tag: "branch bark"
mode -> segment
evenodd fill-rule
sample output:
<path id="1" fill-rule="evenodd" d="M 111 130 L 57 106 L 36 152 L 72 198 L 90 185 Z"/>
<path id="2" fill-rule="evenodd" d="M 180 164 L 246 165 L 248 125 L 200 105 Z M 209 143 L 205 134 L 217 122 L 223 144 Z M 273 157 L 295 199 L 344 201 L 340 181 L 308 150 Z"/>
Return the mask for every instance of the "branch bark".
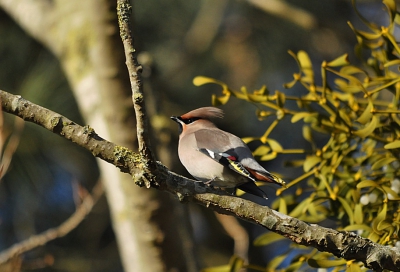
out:
<path id="1" fill-rule="evenodd" d="M 132 98 L 135 111 L 138 143 L 139 147 L 139 151 L 146 160 L 146 161 L 150 162 L 154 160 L 151 150 L 148 129 L 147 119 L 141 74 L 142 68 L 138 62 L 135 55 L 134 40 L 131 31 L 131 14 L 132 8 L 130 1 L 122 0 L 117 0 L 117 12 L 121 38 L 123 43 L 125 54 L 126 64 L 129 74 L 132 93 Z"/>
<path id="2" fill-rule="evenodd" d="M 88 126 L 83 127 L 59 114 L 34 104 L 18 96 L 0 90 L 0 97 L 3 111 L 20 117 L 26 121 L 35 123 L 89 150 L 93 155 L 114 165 L 124 172 L 131 174 L 137 182 L 142 177 L 147 179 L 151 187 L 168 192 L 177 196 L 180 201 L 191 201 L 223 214 L 232 215 L 282 235 L 294 242 L 301 245 L 313 247 L 321 251 L 329 252 L 340 258 L 351 260 L 361 261 L 368 268 L 378 271 L 385 269 L 396 271 L 400 271 L 400 252 L 398 248 L 378 244 L 347 231 L 339 231 L 304 222 L 273 210 L 268 207 L 259 205 L 247 200 L 227 195 L 224 191 L 213 189 L 202 184 L 175 174 L 169 170 L 159 162 L 150 167 L 141 159 L 141 155 L 130 150 L 107 141 L 98 136 L 93 129 Z"/>
<path id="3" fill-rule="evenodd" d="M 81 204 L 77 208 L 74 214 L 69 217 L 66 221 L 59 226 L 54 228 L 49 229 L 37 235 L 32 236 L 28 239 L 18 243 L 14 245 L 10 248 L 1 252 L 0 253 L 0 264 L 4 263 L 12 259 L 17 257 L 21 254 L 39 246 L 43 245 L 54 239 L 65 236 L 67 234 L 79 225 L 90 212 L 98 200 L 103 194 L 103 189 L 102 185 L 99 181 L 93 189 L 92 192 L 84 197 Z"/>

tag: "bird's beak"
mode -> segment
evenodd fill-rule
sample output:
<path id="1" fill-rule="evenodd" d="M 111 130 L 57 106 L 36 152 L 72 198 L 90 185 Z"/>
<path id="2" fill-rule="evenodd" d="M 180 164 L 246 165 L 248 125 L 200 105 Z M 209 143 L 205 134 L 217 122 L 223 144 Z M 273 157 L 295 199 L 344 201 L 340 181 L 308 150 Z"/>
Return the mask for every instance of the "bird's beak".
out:
<path id="1" fill-rule="evenodd" d="M 180 123 L 180 121 L 179 117 L 175 116 L 171 116 L 170 118 L 174 121 L 178 123 Z"/>
<path id="2" fill-rule="evenodd" d="M 178 123 L 179 127 L 179 134 L 181 134 L 183 130 L 183 123 L 180 118 L 180 117 L 175 116 L 171 116 L 170 118 L 177 123 Z"/>

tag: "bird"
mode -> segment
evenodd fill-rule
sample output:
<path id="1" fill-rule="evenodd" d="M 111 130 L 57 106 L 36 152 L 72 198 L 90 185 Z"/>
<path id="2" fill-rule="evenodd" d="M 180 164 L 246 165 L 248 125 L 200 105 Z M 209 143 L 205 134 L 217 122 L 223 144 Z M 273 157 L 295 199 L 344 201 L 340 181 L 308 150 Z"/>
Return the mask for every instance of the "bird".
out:
<path id="1" fill-rule="evenodd" d="M 224 113 L 221 109 L 214 107 L 203 107 L 191 111 L 180 116 L 170 116 L 172 120 L 178 123 L 180 135 L 179 134 L 178 153 L 180 161 L 187 170 L 195 179 L 211 186 L 222 188 L 235 188 L 268 200 L 267 194 L 256 185 L 255 181 L 260 181 L 272 183 L 285 186 L 285 182 L 280 178 L 272 174 L 261 166 L 254 158 L 250 149 L 241 139 L 233 134 L 219 129 L 213 122 L 214 119 L 223 118 Z"/>

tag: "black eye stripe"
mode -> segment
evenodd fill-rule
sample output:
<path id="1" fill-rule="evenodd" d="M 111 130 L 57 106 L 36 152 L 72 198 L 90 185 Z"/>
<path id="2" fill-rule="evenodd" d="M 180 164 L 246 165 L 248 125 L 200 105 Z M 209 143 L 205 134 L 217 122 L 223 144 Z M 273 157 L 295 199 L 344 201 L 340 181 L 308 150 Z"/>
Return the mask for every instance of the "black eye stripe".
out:
<path id="1" fill-rule="evenodd" d="M 194 117 L 193 118 L 185 119 L 181 119 L 185 124 L 189 124 L 192 123 L 197 120 L 201 119 L 202 118 Z"/>

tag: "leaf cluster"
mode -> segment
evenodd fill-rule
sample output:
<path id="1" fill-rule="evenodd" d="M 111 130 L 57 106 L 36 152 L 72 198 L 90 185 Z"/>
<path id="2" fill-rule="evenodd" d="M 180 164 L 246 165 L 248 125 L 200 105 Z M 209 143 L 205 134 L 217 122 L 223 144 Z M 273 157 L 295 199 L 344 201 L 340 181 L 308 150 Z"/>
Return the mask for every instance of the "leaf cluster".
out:
<path id="1" fill-rule="evenodd" d="M 356 232 L 360 235 L 378 243 L 395 246 L 399 245 L 400 217 L 399 203 L 400 181 L 399 157 L 400 151 L 400 111 L 399 107 L 400 91 L 400 48 L 396 42 L 394 34 L 400 27 L 400 17 L 394 0 L 384 0 L 389 20 L 388 26 L 379 26 L 365 19 L 357 10 L 353 0 L 353 5 L 358 15 L 367 27 L 368 31 L 357 30 L 350 22 L 349 24 L 357 39 L 355 51 L 362 64 L 351 64 L 346 53 L 331 61 L 323 61 L 320 66 L 320 78 L 316 79 L 315 67 L 307 53 L 303 51 L 289 53 L 298 64 L 299 70 L 293 74 L 293 80 L 283 85 L 288 91 L 270 91 L 266 86 L 250 92 L 244 86 L 239 91 L 230 89 L 227 84 L 214 79 L 200 76 L 194 79 L 194 84 L 198 86 L 209 83 L 221 85 L 222 95 L 212 95 L 212 104 L 217 105 L 227 104 L 231 97 L 253 103 L 257 108 L 257 115 L 260 119 L 273 118 L 272 123 L 262 136 L 245 138 L 246 142 L 259 141 L 263 144 L 254 151 L 254 155 L 263 161 L 271 160 L 282 154 L 302 154 L 302 160 L 287 161 L 288 166 L 303 167 L 303 174 L 288 183 L 288 187 L 277 191 L 280 196 L 273 204 L 272 208 L 309 223 L 333 222 L 336 228 Z M 297 250 L 297 254 L 286 267 L 285 271 L 297 270 L 306 264 L 315 267 L 334 267 L 351 271 L 360 271 L 364 269 L 361 264 L 335 259 L 331 255 L 302 247 L 291 246 Z M 290 118 L 292 123 L 302 122 L 302 135 L 309 144 L 309 148 L 287 149 L 277 140 L 270 137 L 271 132 L 279 126 L 285 118 Z M 256 245 L 267 245 L 284 238 L 272 233 L 267 233 L 255 240 Z M 284 254 L 276 257 L 268 264 L 268 269 L 280 268 L 290 250 Z M 314 140 L 317 134 L 325 135 L 323 142 Z M 288 106 L 288 101 L 295 101 L 296 107 Z"/>

